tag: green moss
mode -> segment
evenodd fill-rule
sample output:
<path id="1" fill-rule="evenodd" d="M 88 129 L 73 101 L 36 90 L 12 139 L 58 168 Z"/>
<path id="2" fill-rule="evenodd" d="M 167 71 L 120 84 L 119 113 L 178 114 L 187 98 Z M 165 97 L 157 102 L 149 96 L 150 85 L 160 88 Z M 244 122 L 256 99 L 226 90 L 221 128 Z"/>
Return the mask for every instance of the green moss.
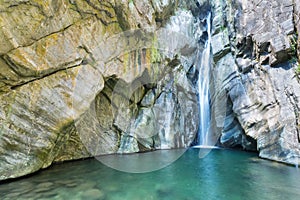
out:
<path id="1" fill-rule="evenodd" d="M 123 31 L 129 30 L 131 26 L 130 27 L 129 19 L 128 21 L 130 14 L 130 10 L 129 12 L 128 8 L 125 8 L 121 5 L 123 4 L 117 4 L 114 8 L 116 16 L 117 21 L 119 25 Z"/>
<path id="2" fill-rule="evenodd" d="M 158 49 L 158 42 L 157 37 L 154 37 L 151 49 L 151 63 L 160 63 L 162 59 L 161 56 L 161 55 Z"/>
<path id="3" fill-rule="evenodd" d="M 295 69 L 296 74 L 299 75 L 300 73 L 300 64 L 297 64 L 296 68 Z"/>
<path id="4" fill-rule="evenodd" d="M 151 51 L 151 63 L 159 63 L 161 60 L 161 56 L 159 51 L 157 50 L 159 49 L 153 48 Z"/>
<path id="5" fill-rule="evenodd" d="M 220 27 L 220 31 L 222 32 L 226 30 L 227 30 L 227 28 L 224 24 Z"/>

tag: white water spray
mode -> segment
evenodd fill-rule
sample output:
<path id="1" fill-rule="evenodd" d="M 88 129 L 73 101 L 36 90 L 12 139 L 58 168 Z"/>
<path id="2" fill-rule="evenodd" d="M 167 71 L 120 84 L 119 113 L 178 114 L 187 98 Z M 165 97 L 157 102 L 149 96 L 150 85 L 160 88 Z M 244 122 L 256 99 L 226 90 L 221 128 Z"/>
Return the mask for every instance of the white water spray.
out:
<path id="1" fill-rule="evenodd" d="M 209 135 L 210 117 L 211 119 L 210 112 L 210 100 L 209 87 L 210 77 L 211 55 L 211 13 L 209 13 L 206 20 L 208 38 L 206 42 L 205 47 L 203 51 L 199 70 L 198 84 L 199 98 L 199 112 L 200 118 L 199 123 L 198 140 L 198 144 L 202 147 L 207 147 L 212 145 L 209 140 Z"/>

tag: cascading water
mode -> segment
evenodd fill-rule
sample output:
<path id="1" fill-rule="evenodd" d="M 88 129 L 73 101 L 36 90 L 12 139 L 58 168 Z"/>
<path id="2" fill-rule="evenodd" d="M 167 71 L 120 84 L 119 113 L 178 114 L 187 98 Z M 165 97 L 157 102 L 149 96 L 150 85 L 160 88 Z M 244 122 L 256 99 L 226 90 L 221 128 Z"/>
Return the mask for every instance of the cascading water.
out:
<path id="1" fill-rule="evenodd" d="M 207 32 L 208 38 L 206 42 L 205 47 L 202 53 L 201 61 L 199 69 L 198 83 L 199 101 L 199 115 L 200 117 L 199 122 L 198 141 L 198 145 L 200 145 L 200 147 L 205 147 L 214 145 L 210 143 L 209 138 L 210 114 L 210 100 L 209 87 L 210 77 L 211 55 L 211 13 L 209 13 L 206 19 L 207 28 Z"/>

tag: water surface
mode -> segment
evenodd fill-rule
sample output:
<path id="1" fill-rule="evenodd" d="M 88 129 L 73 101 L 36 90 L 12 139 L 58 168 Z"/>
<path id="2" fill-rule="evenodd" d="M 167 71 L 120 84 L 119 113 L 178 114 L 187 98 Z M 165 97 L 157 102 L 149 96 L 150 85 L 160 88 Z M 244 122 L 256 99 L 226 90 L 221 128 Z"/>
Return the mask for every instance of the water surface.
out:
<path id="1" fill-rule="evenodd" d="M 189 149 L 182 157 L 172 164 L 160 170 L 149 173 L 136 174 L 121 172 L 110 168 L 102 164 L 97 159 L 92 159 L 55 165 L 32 176 L 8 183 L 0 184 L 0 199 L 83 199 L 87 200 L 91 199 L 124 200 L 156 200 L 160 199 L 181 200 L 237 200 L 258 199 L 283 200 L 298 200 L 300 197 L 300 172 L 294 167 L 281 164 L 274 162 L 258 159 L 257 154 L 247 152 L 224 150 L 212 150 L 207 156 L 202 159 L 198 158 L 198 149 Z"/>

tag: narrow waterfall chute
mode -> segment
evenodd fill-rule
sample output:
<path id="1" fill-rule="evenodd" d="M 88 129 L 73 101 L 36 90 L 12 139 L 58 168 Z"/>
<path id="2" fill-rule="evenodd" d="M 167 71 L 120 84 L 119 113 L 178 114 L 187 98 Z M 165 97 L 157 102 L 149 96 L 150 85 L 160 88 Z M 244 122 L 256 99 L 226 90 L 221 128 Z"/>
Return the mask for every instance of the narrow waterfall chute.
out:
<path id="1" fill-rule="evenodd" d="M 219 149 L 220 147 L 215 146 L 217 143 L 219 138 L 218 134 L 222 131 L 226 115 L 227 105 L 227 98 L 226 90 L 223 90 L 216 92 L 216 87 L 220 86 L 214 84 L 219 84 L 218 81 L 210 80 L 215 78 L 213 77 L 218 77 L 217 71 L 212 68 L 213 64 L 213 58 L 211 42 L 212 42 L 212 33 L 211 26 L 212 20 L 211 13 L 208 13 L 204 22 L 206 22 L 206 30 L 207 36 L 205 42 L 204 49 L 199 54 L 199 60 L 198 67 L 199 65 L 198 83 L 199 117 L 199 125 L 197 139 L 197 145 L 193 148 L 199 148 L 199 158 L 203 158 L 213 149 Z"/>
<path id="2" fill-rule="evenodd" d="M 211 146 L 212 145 L 209 140 L 209 129 L 211 116 L 210 109 L 210 95 L 209 91 L 210 79 L 210 68 L 212 63 L 211 52 L 211 13 L 209 13 L 206 19 L 207 29 L 207 35 L 208 35 L 204 50 L 203 49 L 199 70 L 198 82 L 199 100 L 199 115 L 200 119 L 199 120 L 198 143 L 201 147 Z"/>

